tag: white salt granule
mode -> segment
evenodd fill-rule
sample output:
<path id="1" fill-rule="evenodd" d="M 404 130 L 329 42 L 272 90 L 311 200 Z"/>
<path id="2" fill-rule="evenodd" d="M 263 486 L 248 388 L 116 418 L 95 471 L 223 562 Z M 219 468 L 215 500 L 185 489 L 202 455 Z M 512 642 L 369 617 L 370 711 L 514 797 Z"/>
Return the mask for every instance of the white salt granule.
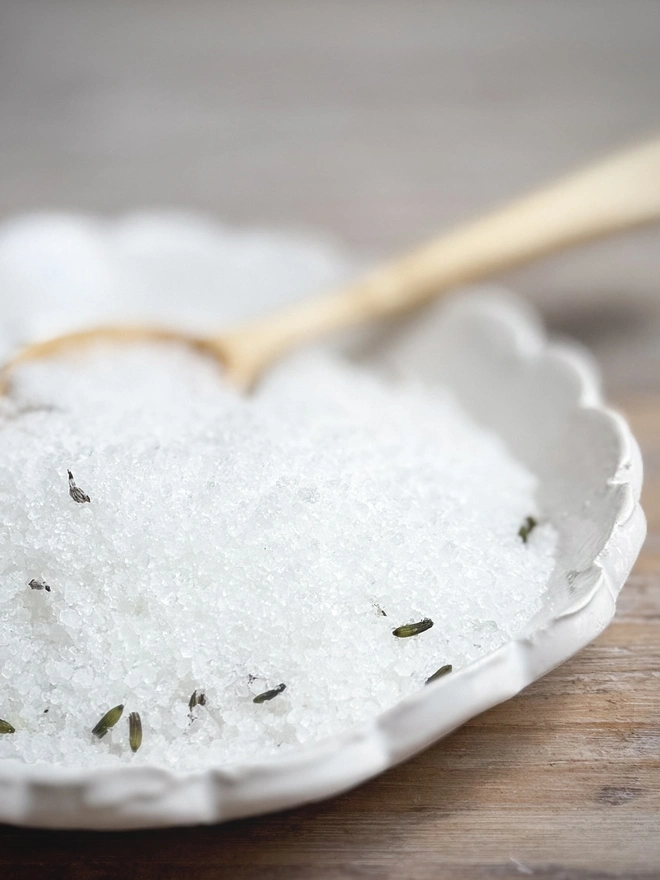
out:
<path id="1" fill-rule="evenodd" d="M 448 662 L 456 670 L 507 642 L 538 610 L 553 564 L 555 533 L 549 524 L 539 524 L 524 544 L 517 533 L 526 516 L 536 515 L 535 478 L 508 454 L 498 437 L 472 423 L 448 393 L 411 384 L 393 385 L 324 353 L 302 355 L 271 372 L 254 395 L 245 398 L 226 385 L 216 366 L 178 347 L 105 350 L 20 368 L 0 414 L 0 634 L 0 714 L 17 732 L 0 736 L 0 756 L 87 766 L 153 762 L 184 769 L 261 759 L 344 730 L 419 690 L 431 674 Z M 91 730 L 108 709 L 123 703 L 125 715 L 101 741 L 92 739 Z M 140 713 L 144 739 L 135 756 L 128 746 L 128 713 Z M 435 626 L 413 638 L 394 638 L 394 627 L 430 618 Z M 90 501 L 78 504 L 69 493 L 68 470 Z M 272 700 L 254 704 L 254 697 L 286 684 Z M 29 588 L 32 581 L 49 584 L 50 591 Z M 194 690 L 206 700 L 189 707 Z"/>

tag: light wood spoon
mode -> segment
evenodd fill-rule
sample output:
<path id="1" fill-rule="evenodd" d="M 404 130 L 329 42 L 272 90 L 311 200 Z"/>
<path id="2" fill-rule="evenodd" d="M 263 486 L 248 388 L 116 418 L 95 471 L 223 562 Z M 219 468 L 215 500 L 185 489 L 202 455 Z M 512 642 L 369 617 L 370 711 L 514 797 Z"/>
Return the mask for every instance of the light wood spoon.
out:
<path id="1" fill-rule="evenodd" d="M 457 285 L 472 282 L 563 248 L 660 219 L 660 139 L 623 152 L 563 179 L 478 220 L 443 235 L 373 271 L 352 284 L 216 336 L 200 337 L 170 329 L 135 326 L 107 326 L 76 332 L 25 347 L 0 370 L 0 394 L 5 392 L 12 369 L 22 362 L 45 357 L 98 341 L 120 343 L 169 341 L 187 344 L 219 360 L 231 382 L 246 390 L 272 362 L 294 348 L 340 328 L 410 309 Z"/>

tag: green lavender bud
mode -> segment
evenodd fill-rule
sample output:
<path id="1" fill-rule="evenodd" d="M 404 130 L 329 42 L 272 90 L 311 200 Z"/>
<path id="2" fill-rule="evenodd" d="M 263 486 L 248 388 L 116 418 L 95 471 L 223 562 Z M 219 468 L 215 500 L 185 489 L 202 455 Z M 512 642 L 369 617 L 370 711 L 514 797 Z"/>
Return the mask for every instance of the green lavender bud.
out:
<path id="1" fill-rule="evenodd" d="M 452 671 L 452 664 L 446 664 L 441 667 L 428 678 L 426 680 L 425 684 L 431 683 L 443 677 Z"/>
<path id="2" fill-rule="evenodd" d="M 528 516 L 523 523 L 520 528 L 518 532 L 519 537 L 522 539 L 523 543 L 527 543 L 528 537 L 531 532 L 538 524 L 535 518 Z"/>
<path id="3" fill-rule="evenodd" d="M 281 693 L 286 689 L 286 685 L 283 682 L 276 687 L 272 689 L 266 691 L 254 697 L 253 702 L 257 704 L 263 703 L 271 700 Z"/>
<path id="4" fill-rule="evenodd" d="M 129 725 L 129 742 L 132 752 L 135 753 L 140 748 L 142 741 L 142 727 L 140 715 L 136 712 L 131 712 L 128 719 Z"/>
<path id="5" fill-rule="evenodd" d="M 92 730 L 93 735 L 100 739 L 104 737 L 111 728 L 118 722 L 122 715 L 124 707 L 123 703 L 109 710 L 99 721 Z"/>
<path id="6" fill-rule="evenodd" d="M 426 618 L 418 622 L 397 627 L 392 632 L 393 635 L 398 638 L 406 638 L 417 635 L 424 632 L 429 629 L 434 625 L 432 619 Z"/>

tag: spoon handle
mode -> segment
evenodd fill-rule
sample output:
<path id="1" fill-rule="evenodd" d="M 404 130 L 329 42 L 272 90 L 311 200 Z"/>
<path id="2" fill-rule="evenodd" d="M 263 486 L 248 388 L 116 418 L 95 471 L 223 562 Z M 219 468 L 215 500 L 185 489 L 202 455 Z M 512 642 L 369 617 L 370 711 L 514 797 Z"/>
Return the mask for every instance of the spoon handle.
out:
<path id="1" fill-rule="evenodd" d="M 222 339 L 229 370 L 241 384 L 250 384 L 269 363 L 294 347 L 310 341 L 333 330 L 409 309 L 454 286 L 479 280 L 557 250 L 660 219 L 660 138 L 616 155 L 562 179 L 499 210 L 442 235 L 371 272 L 354 283 L 338 291 L 331 292 L 234 331 Z"/>

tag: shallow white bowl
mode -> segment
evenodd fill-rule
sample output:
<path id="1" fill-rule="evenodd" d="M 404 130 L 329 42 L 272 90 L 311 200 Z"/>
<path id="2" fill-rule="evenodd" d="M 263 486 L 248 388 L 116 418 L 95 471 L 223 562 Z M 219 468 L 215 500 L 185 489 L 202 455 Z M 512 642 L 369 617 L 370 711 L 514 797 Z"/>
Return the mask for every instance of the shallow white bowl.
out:
<path id="1" fill-rule="evenodd" d="M 407 758 L 481 712 L 509 698 L 589 643 L 603 630 L 614 615 L 616 598 L 640 549 L 646 531 L 639 500 L 643 469 L 638 447 L 625 421 L 603 405 L 595 372 L 587 356 L 570 347 L 549 344 L 530 309 L 506 296 L 482 293 L 461 295 L 402 325 L 383 345 L 369 346 L 378 360 L 452 388 L 469 414 L 502 436 L 511 451 L 539 476 L 538 504 L 560 532 L 559 552 L 543 608 L 514 640 L 482 659 L 434 683 L 360 727 L 278 759 L 245 766 L 179 773 L 157 767 L 132 767 L 79 771 L 56 766 L 0 761 L 0 821 L 44 827 L 119 829 L 217 822 L 319 800 L 348 789 Z M 241 256 L 281 265 L 288 260 L 306 260 L 307 275 L 289 278 L 271 302 L 300 295 L 304 286 L 332 281 L 346 273 L 348 263 L 326 246 L 268 235 L 238 235 L 188 218 L 133 218 L 120 224 L 101 224 L 74 218 L 31 218 L 9 226 L 0 235 L 0 335 L 6 348 L 21 335 L 25 337 L 107 317 L 122 304 L 118 293 L 166 283 L 171 309 L 194 282 L 214 293 L 225 261 Z M 42 287 L 52 295 L 50 310 L 37 298 Z M 226 308 L 234 296 L 220 304 L 226 320 L 238 317 Z M 61 307 L 62 296 L 69 297 L 70 312 Z M 21 313 L 17 293 L 29 304 Z"/>

